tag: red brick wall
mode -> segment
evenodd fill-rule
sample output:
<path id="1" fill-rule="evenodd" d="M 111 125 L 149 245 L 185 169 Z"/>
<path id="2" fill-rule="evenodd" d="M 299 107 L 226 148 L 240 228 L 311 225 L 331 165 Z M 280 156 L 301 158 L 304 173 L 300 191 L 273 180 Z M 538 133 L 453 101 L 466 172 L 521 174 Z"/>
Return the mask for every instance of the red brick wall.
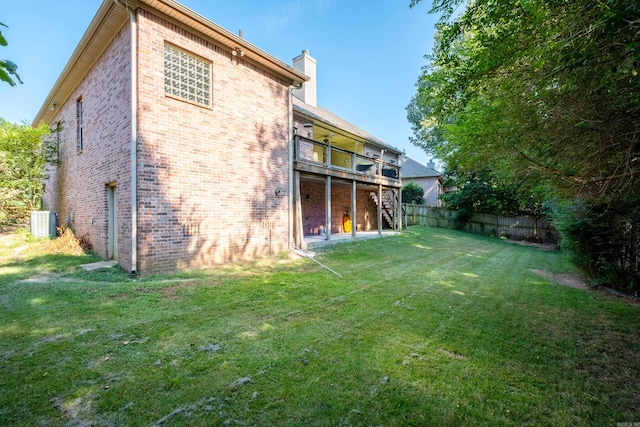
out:
<path id="1" fill-rule="evenodd" d="M 287 249 L 283 237 L 288 236 L 288 83 L 241 58 L 237 65 L 232 63 L 230 51 L 205 41 L 146 12 L 138 14 L 138 102 L 138 271 L 143 274 L 180 269 L 212 266 L 228 261 L 253 258 Z M 107 185 L 116 184 L 119 262 L 127 272 L 131 267 L 130 105 L 129 26 L 125 26 L 65 104 L 61 106 L 55 121 L 63 121 L 60 167 L 50 173 L 45 208 L 59 212 L 62 224 L 68 218 L 77 235 L 88 237 L 99 255 L 107 257 Z M 211 61 L 213 70 L 212 91 L 213 105 L 209 108 L 166 97 L 164 93 L 164 41 Z M 84 109 L 84 149 L 80 154 L 76 150 L 76 101 L 81 95 Z"/>
<path id="2" fill-rule="evenodd" d="M 325 184 L 321 182 L 302 180 L 301 185 L 301 196 L 303 231 L 304 235 L 317 235 L 321 226 L 326 228 L 325 213 Z M 377 206 L 369 194 L 372 190 L 358 188 L 356 192 L 356 219 L 357 231 L 364 231 L 377 230 Z M 332 213 L 331 217 L 332 227 L 332 233 L 343 233 L 343 216 L 346 210 L 351 210 L 351 186 L 333 182 L 331 193 Z"/>
<path id="3" fill-rule="evenodd" d="M 288 236 L 288 89 L 285 81 L 242 58 L 234 64 L 230 50 L 217 46 L 142 10 L 138 15 L 138 243 L 138 272 L 145 274 L 180 269 L 213 266 L 224 262 L 253 258 L 287 249 L 283 236 Z M 55 189 L 56 197 L 46 197 L 47 209 L 59 211 L 61 223 L 67 219 L 77 235 L 88 237 L 98 254 L 107 257 L 108 185 L 115 185 L 117 190 L 118 258 L 124 270 L 131 270 L 130 96 L 130 26 L 126 24 L 60 110 L 55 120 L 63 122 L 60 166 L 47 183 L 48 190 Z M 164 43 L 170 43 L 212 62 L 212 106 L 206 107 L 164 96 Z M 357 192 L 357 217 L 354 222 L 360 230 L 376 229 L 377 209 L 366 189 Z M 334 183 L 332 195 L 334 233 L 342 231 L 342 214 L 350 205 L 351 186 Z M 310 188 L 301 192 L 319 191 L 317 202 L 303 207 L 306 235 L 324 222 L 324 189 Z M 82 96 L 84 112 L 84 150 L 76 151 L 76 100 Z"/>
<path id="4" fill-rule="evenodd" d="M 107 257 L 107 184 L 114 183 L 117 187 L 119 261 L 125 270 L 130 270 L 131 252 L 130 168 L 129 146 L 130 134 L 130 92 L 129 77 L 130 73 L 129 26 L 125 25 L 65 103 L 58 107 L 58 113 L 53 122 L 61 121 L 63 130 L 60 136 L 60 164 L 57 170 L 49 170 L 50 179 L 46 182 L 47 196 L 44 202 L 47 210 L 59 211 L 59 223 L 66 224 L 67 220 L 77 236 L 88 237 L 94 249 L 101 257 Z M 82 96 L 84 125 L 84 142 L 82 152 L 78 152 L 76 146 L 76 100 Z"/>
<path id="5" fill-rule="evenodd" d="M 138 181 L 139 219 L 139 268 L 144 273 L 211 266 L 228 261 L 252 258 L 286 249 L 286 241 L 279 236 L 288 236 L 288 92 L 286 82 L 252 64 L 240 59 L 237 65 L 232 62 L 230 50 L 209 43 L 144 11 L 139 17 L 139 176 Z M 165 41 L 212 62 L 212 106 L 208 108 L 164 96 L 164 47 Z"/>

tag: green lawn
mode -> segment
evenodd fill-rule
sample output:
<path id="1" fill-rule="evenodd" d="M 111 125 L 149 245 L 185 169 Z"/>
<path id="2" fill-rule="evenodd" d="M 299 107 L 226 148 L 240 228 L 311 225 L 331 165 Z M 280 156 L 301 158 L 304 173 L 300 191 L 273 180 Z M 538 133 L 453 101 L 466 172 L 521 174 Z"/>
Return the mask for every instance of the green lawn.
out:
<path id="1" fill-rule="evenodd" d="M 159 425 L 298 426 L 515 425 L 615 425 L 619 422 L 640 422 L 640 306 L 604 293 L 561 286 L 532 272 L 531 268 L 556 273 L 576 273 L 565 255 L 447 230 L 413 227 L 399 236 L 337 245 L 319 252 L 317 259 L 345 276 L 341 279 L 307 259 L 276 259 L 206 271 L 133 279 L 117 270 L 86 273 L 75 266 L 96 258 L 45 254 L 23 236 L 0 239 L 0 425 L 67 425 L 72 426 Z"/>

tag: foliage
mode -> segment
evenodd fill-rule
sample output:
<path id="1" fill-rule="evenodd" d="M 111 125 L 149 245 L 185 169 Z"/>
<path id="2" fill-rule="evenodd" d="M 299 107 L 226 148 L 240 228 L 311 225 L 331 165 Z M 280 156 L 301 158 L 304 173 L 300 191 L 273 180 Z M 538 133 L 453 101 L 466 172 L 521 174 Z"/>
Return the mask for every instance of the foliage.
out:
<path id="1" fill-rule="evenodd" d="M 633 420 L 639 407 L 640 361 L 638 357 L 640 313 L 637 307 L 603 294 L 561 286 L 532 272 L 534 268 L 567 275 L 577 272 L 564 255 L 447 230 L 413 227 L 398 236 L 343 244 L 318 252 L 318 258 L 346 276 L 340 280 L 307 259 L 291 260 L 271 259 L 178 275 L 134 278 L 118 270 L 87 272 L 72 266 L 88 262 L 88 257 L 33 252 L 30 244 L 0 245 L 1 362 L 0 424 L 15 426 L 50 425 L 249 425 L 253 426 L 402 425 L 608 425 L 613 420 Z"/>
<path id="2" fill-rule="evenodd" d="M 640 261 L 640 195 L 630 199 L 620 200 L 604 198 L 586 203 L 578 200 L 558 204 L 556 208 L 556 227 L 563 237 L 563 249 L 571 253 L 576 264 L 598 283 L 632 294 L 640 295 L 640 273 L 637 268 Z"/>
<path id="3" fill-rule="evenodd" d="M 442 13 L 433 54 L 418 83 L 418 91 L 408 108 L 415 135 L 413 141 L 449 163 L 458 162 L 463 169 L 470 170 L 487 167 L 534 181 L 547 180 L 558 193 L 572 196 L 578 194 L 601 195 L 626 191 L 635 185 L 640 168 L 640 129 L 636 126 L 640 118 L 640 44 L 640 3 L 634 0 L 614 0 L 595 3 L 589 0 L 563 1 L 476 0 L 467 2 L 464 11 L 454 17 L 453 10 L 462 2 L 458 0 L 435 0 L 433 11 Z"/>
<path id="4" fill-rule="evenodd" d="M 522 183 L 516 182 L 504 182 L 495 174 L 488 170 L 483 170 L 465 173 L 460 176 L 455 176 L 454 169 L 448 169 L 445 173 L 448 179 L 456 183 L 457 191 L 446 193 L 442 198 L 445 207 L 460 210 L 463 217 L 468 213 L 474 212 L 501 215 L 536 215 L 541 213 L 541 202 L 533 191 L 523 187 Z"/>
<path id="5" fill-rule="evenodd" d="M 544 189 L 559 200 L 575 200 L 596 217 L 577 217 L 563 238 L 567 244 L 594 252 L 581 255 L 588 263 L 583 263 L 591 274 L 605 274 L 599 280 L 611 282 L 610 268 L 601 267 L 603 259 L 594 242 L 606 242 L 612 235 L 629 236 L 611 229 L 594 227 L 597 217 L 609 224 L 637 223 L 637 214 L 625 200 L 637 200 L 634 195 L 640 185 L 640 78 L 640 4 L 635 0 L 577 1 L 535 0 L 435 0 L 431 11 L 441 14 L 433 52 L 417 84 L 417 92 L 406 110 L 414 132 L 413 142 L 466 173 L 489 168 L 506 180 Z M 639 270 L 637 262 L 631 270 L 622 269 L 631 275 L 617 278 L 622 283 L 634 282 Z M 615 258 L 625 258 L 625 247 L 635 244 L 631 238 L 622 244 Z M 568 239 L 579 239 L 580 233 L 587 233 L 593 241 L 587 244 L 579 240 L 569 244 Z M 605 218 L 600 218 L 605 205 L 610 207 Z M 416 6 L 421 0 L 412 0 L 411 5 Z"/>
<path id="6" fill-rule="evenodd" d="M 22 81 L 17 73 L 17 65 L 9 60 L 0 59 L 0 80 L 5 82 L 12 86 L 15 86 L 15 82 L 11 76 L 15 77 L 16 80 L 22 85 Z M 0 46 L 7 46 L 7 41 L 0 30 Z M 0 22 L 0 26 L 6 27 L 6 25 Z"/>
<path id="7" fill-rule="evenodd" d="M 31 210 L 39 209 L 44 188 L 42 180 L 44 176 L 44 168 L 46 160 L 43 151 L 43 138 L 50 134 L 50 129 L 44 124 L 34 128 L 25 124 L 21 125 L 10 123 L 0 119 L 0 223 L 20 222 L 27 219 Z"/>
<path id="8" fill-rule="evenodd" d="M 403 203 L 410 203 L 417 204 L 421 205 L 425 203 L 424 196 L 424 189 L 419 185 L 412 181 L 403 185 L 401 191 L 403 195 L 401 195 Z"/>

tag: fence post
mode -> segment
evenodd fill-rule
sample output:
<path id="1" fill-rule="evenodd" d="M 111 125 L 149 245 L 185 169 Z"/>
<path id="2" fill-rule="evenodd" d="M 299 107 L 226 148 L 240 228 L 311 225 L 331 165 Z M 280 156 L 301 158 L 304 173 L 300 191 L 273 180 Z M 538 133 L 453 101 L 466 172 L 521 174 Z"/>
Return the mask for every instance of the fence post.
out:
<path id="1" fill-rule="evenodd" d="M 416 223 L 416 208 L 415 201 L 412 201 L 412 224 L 415 225 Z"/>

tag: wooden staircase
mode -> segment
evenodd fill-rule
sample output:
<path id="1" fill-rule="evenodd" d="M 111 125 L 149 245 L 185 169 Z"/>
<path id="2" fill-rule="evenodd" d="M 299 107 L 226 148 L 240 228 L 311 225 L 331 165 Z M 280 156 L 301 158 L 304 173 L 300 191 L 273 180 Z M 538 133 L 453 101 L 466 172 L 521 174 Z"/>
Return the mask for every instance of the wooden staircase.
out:
<path id="1" fill-rule="evenodd" d="M 394 229 L 398 229 L 398 220 L 395 216 L 396 209 L 395 208 L 399 202 L 394 192 L 392 191 L 383 191 L 382 194 L 381 206 L 376 192 L 370 192 L 370 196 L 374 202 L 382 208 L 382 215 L 390 227 Z"/>

